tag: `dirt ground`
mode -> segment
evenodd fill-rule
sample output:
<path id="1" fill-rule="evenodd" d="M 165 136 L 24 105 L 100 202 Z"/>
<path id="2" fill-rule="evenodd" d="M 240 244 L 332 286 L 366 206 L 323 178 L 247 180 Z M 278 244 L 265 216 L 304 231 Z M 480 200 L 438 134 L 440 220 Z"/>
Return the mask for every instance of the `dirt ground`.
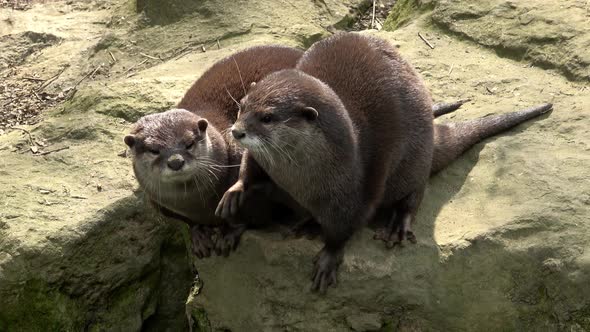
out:
<path id="1" fill-rule="evenodd" d="M 51 34 L 37 34 L 30 32 L 24 32 L 20 34 L 0 36 L 0 49 L 3 49 L 3 53 L 0 57 L 0 76 L 2 80 L 0 84 L 0 133 L 15 126 L 36 124 L 40 119 L 39 117 L 44 110 L 51 108 L 72 97 L 78 85 L 87 80 L 91 81 L 98 72 L 99 76 L 104 68 L 88 73 L 72 86 L 49 90 L 52 84 L 69 66 L 56 68 L 57 72 L 50 77 L 46 66 L 41 73 L 36 67 L 20 66 L 25 62 L 34 63 L 35 59 L 44 48 L 60 43 L 61 39 Z M 359 7 L 355 21 L 349 30 L 356 31 L 371 29 L 380 30 L 391 8 L 395 4 L 395 0 L 379 0 Z M 42 5 L 53 2 L 48 0 L 1 0 L 0 8 L 9 8 L 15 11 L 25 12 L 30 10 L 33 5 L 37 5 L 40 14 L 44 11 Z M 85 10 L 91 6 L 80 2 L 71 1 L 67 4 L 75 5 L 77 10 Z M 12 25 L 12 16 L 4 17 L 4 21 L 8 26 Z M 52 63 L 48 63 L 47 67 L 52 67 Z M 111 60 L 115 63 L 114 55 Z M 155 60 L 147 58 L 151 61 Z"/>

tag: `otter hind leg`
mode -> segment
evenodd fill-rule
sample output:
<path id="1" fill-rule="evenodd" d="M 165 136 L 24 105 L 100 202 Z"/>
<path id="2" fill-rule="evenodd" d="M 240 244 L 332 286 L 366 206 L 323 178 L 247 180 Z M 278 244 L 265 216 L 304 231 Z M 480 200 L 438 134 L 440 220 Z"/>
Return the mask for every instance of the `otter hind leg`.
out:
<path id="1" fill-rule="evenodd" d="M 411 226 L 413 215 L 407 212 L 400 213 L 395 213 L 385 227 L 380 229 L 375 232 L 374 239 L 384 241 L 386 248 L 391 249 L 398 245 L 401 247 L 406 240 L 414 244 L 417 242 L 416 237 L 412 231 Z"/>
<path id="2" fill-rule="evenodd" d="M 210 256 L 215 247 L 214 241 L 212 240 L 213 230 L 211 227 L 200 225 L 194 225 L 190 227 L 192 250 L 193 254 L 200 258 L 205 258 Z"/>
<path id="3" fill-rule="evenodd" d="M 283 238 L 299 238 L 304 237 L 310 240 L 317 238 L 321 233 L 321 227 L 315 220 L 312 216 L 306 216 L 297 221 L 286 230 L 283 234 Z"/>
<path id="4" fill-rule="evenodd" d="M 416 237 L 411 227 L 417 210 L 422 198 L 424 190 L 421 190 L 410 195 L 403 199 L 391 208 L 391 216 L 385 227 L 380 228 L 375 231 L 374 239 L 382 241 L 385 243 L 386 248 L 390 249 L 396 246 L 403 247 L 405 241 L 408 241 L 413 244 L 417 242 Z"/>
<path id="5" fill-rule="evenodd" d="M 217 255 L 227 257 L 231 251 L 234 251 L 237 247 L 239 243 L 242 234 L 243 234 L 247 227 L 245 224 L 226 224 L 221 225 L 217 230 L 216 235 L 216 239 L 214 248 Z"/>

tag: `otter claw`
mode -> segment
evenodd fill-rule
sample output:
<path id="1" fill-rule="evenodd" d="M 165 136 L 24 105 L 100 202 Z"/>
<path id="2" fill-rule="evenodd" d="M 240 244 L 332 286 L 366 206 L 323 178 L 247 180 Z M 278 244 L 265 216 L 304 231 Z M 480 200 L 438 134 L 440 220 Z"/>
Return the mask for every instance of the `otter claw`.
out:
<path id="1" fill-rule="evenodd" d="M 417 243 L 416 237 L 411 228 L 411 217 L 412 216 L 408 215 L 403 218 L 399 219 L 394 217 L 387 226 L 375 232 L 373 239 L 380 240 L 384 242 L 387 249 L 391 249 L 397 246 L 403 247 L 404 241 L 408 241 L 413 244 Z"/>
<path id="2" fill-rule="evenodd" d="M 192 253 L 200 259 L 208 257 L 211 255 L 211 251 L 213 250 L 215 246 L 211 238 L 212 233 L 210 229 L 209 229 L 204 226 L 199 225 L 197 226 L 192 226 L 190 230 L 191 231 Z"/>
<path id="3" fill-rule="evenodd" d="M 328 287 L 337 285 L 337 272 L 342 260 L 342 255 L 341 251 L 331 252 L 324 248 L 313 258 L 314 266 L 312 276 L 311 292 L 318 292 L 321 294 L 325 294 Z"/>
<path id="4" fill-rule="evenodd" d="M 246 225 L 226 225 L 221 227 L 217 232 L 217 239 L 215 245 L 215 253 L 220 256 L 228 257 L 230 252 L 235 250 L 239 243 L 241 236 L 246 229 Z"/>

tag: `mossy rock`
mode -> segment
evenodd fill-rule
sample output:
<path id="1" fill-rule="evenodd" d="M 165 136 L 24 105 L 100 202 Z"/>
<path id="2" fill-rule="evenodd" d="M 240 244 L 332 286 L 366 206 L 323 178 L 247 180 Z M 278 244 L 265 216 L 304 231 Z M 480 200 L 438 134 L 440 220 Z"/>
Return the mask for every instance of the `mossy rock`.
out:
<path id="1" fill-rule="evenodd" d="M 393 31 L 404 25 L 409 23 L 414 18 L 418 16 L 422 13 L 433 8 L 435 4 L 435 0 L 397 0 L 383 25 L 383 29 L 387 31 Z"/>

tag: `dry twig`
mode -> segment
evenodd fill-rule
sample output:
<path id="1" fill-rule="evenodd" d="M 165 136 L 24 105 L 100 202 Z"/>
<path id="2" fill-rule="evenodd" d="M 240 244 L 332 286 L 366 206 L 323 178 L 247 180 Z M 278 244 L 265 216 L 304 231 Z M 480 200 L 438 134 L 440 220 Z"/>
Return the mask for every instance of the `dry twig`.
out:
<path id="1" fill-rule="evenodd" d="M 102 63 L 101 65 L 97 66 L 94 70 L 90 75 L 89 77 L 92 78 L 93 78 L 93 77 L 98 70 L 102 67 Z"/>
<path id="2" fill-rule="evenodd" d="M 375 21 L 376 5 L 376 0 L 373 0 L 372 16 L 371 25 L 371 29 L 374 29 L 375 27 Z"/>
<path id="3" fill-rule="evenodd" d="M 43 82 L 47 80 L 46 79 L 31 77 L 23 77 L 23 79 L 33 81 L 39 82 Z"/>
<path id="4" fill-rule="evenodd" d="M 41 91 L 44 89 L 61 75 L 69 66 L 70 65 L 66 65 L 65 67 L 61 69 L 58 73 L 45 81 L 37 90 L 37 91 Z"/>
<path id="5" fill-rule="evenodd" d="M 45 102 L 44 101 L 35 91 L 32 91 L 32 92 L 37 99 L 41 102 Z"/>
<path id="6" fill-rule="evenodd" d="M 108 51 L 109 54 L 113 61 L 114 62 L 116 62 L 117 61 L 112 52 L 110 51 Z"/>
<path id="7" fill-rule="evenodd" d="M 73 86 L 70 93 L 69 94 L 66 99 L 71 99 L 75 94 L 77 90 L 77 88 L 84 80 L 90 76 L 92 76 L 102 67 L 102 63 L 101 65 L 97 66 L 93 71 L 88 73 Z"/>
<path id="8" fill-rule="evenodd" d="M 432 49 L 436 48 L 424 37 L 423 37 L 421 33 L 419 31 L 418 36 Z"/>
<path id="9" fill-rule="evenodd" d="M 51 153 L 60 151 L 69 149 L 70 148 L 69 146 L 65 146 L 65 147 L 58 148 L 53 150 L 45 151 L 37 154 L 33 154 L 36 156 L 40 156 L 47 155 Z"/>
<path id="10" fill-rule="evenodd" d="M 141 53 L 139 54 L 150 59 L 158 60 L 162 60 L 158 58 L 144 53 Z"/>
<path id="11" fill-rule="evenodd" d="M 32 139 L 32 134 L 26 129 L 18 127 L 13 127 L 10 129 L 15 129 L 20 130 L 24 132 L 28 135 L 30 144 L 31 146 L 34 145 L 33 138 Z"/>
<path id="12" fill-rule="evenodd" d="M 135 68 L 142 65 L 148 61 L 148 59 L 145 59 L 145 60 L 141 62 L 134 65 L 128 69 L 126 70 L 124 74 L 127 74 L 128 73 Z"/>

